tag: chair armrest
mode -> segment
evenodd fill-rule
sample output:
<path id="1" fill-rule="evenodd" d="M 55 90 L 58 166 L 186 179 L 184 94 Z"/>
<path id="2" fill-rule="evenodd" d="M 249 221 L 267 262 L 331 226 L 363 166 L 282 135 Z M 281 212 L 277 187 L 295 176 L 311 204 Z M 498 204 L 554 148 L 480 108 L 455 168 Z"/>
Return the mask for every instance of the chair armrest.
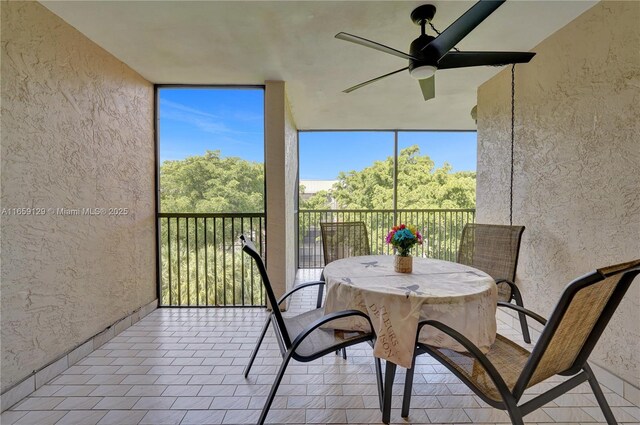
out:
<path id="1" fill-rule="evenodd" d="M 500 278 L 495 280 L 496 285 L 501 284 L 499 283 L 504 283 L 508 284 L 511 290 L 511 294 L 512 296 L 514 291 L 518 291 L 518 289 L 514 282 L 511 281 L 503 278 Z"/>
<path id="2" fill-rule="evenodd" d="M 366 319 L 371 329 L 372 334 L 374 334 L 374 329 L 370 319 L 368 315 L 358 310 L 344 310 L 342 311 L 334 312 L 324 316 L 321 318 L 313 322 L 309 325 L 296 337 L 292 343 L 292 347 L 295 349 L 305 338 L 315 330 L 321 326 L 331 321 L 351 316 L 360 316 Z"/>
<path id="3" fill-rule="evenodd" d="M 510 303 L 502 302 L 498 302 L 498 307 L 504 307 L 512 309 L 524 314 L 532 318 L 537 321 L 543 325 L 546 325 L 547 321 L 546 319 L 536 313 L 531 311 L 527 309 Z"/>
<path id="4" fill-rule="evenodd" d="M 491 362 L 481 351 L 476 345 L 463 335 L 452 328 L 439 321 L 431 320 L 428 320 L 419 322 L 416 337 L 416 346 L 421 329 L 426 325 L 432 326 L 446 334 L 458 342 L 479 362 L 489 375 L 501 394 L 506 394 L 510 392 L 505 382 L 495 367 Z"/>
<path id="5" fill-rule="evenodd" d="M 283 302 L 290 296 L 297 291 L 311 286 L 323 285 L 326 283 L 323 281 L 309 281 L 311 282 L 306 282 L 295 287 L 291 290 L 283 295 L 278 301 L 278 305 L 279 305 Z"/>

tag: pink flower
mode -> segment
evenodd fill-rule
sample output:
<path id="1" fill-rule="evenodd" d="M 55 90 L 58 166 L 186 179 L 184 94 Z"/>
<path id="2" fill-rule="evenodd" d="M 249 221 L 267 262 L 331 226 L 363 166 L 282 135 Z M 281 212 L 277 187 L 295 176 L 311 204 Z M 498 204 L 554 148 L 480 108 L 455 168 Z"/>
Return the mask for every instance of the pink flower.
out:
<path id="1" fill-rule="evenodd" d="M 391 243 L 391 241 L 395 233 L 395 231 L 390 231 L 386 237 L 386 242 L 387 244 Z"/>

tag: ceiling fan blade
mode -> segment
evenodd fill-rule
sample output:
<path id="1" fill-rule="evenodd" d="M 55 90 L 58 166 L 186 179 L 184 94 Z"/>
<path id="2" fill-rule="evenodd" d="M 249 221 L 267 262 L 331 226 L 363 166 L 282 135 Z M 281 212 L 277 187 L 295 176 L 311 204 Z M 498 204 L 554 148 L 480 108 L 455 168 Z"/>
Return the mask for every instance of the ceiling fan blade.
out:
<path id="1" fill-rule="evenodd" d="M 466 12 L 461 16 L 432 41 L 422 49 L 426 56 L 431 56 L 440 59 L 465 37 L 468 34 L 507 0 L 480 0 Z"/>
<path id="2" fill-rule="evenodd" d="M 392 75 L 409 69 L 406 67 L 386 74 L 367 81 L 354 86 L 347 89 L 342 92 L 346 93 L 349 93 L 355 90 L 372 83 Z"/>
<path id="3" fill-rule="evenodd" d="M 425 101 L 427 101 L 435 97 L 435 75 L 428 78 L 419 80 L 419 84 Z"/>
<path id="4" fill-rule="evenodd" d="M 467 51 L 463 52 L 450 52 L 443 57 L 438 63 L 438 69 L 446 69 L 467 67 L 480 66 L 499 66 L 518 63 L 528 63 L 536 54 L 532 52 L 476 52 Z"/>
<path id="5" fill-rule="evenodd" d="M 347 33 L 341 32 L 337 34 L 334 37 L 342 40 L 347 41 L 367 47 L 405 59 L 417 59 L 410 55 L 400 51 L 392 48 L 370 40 L 357 36 Z"/>

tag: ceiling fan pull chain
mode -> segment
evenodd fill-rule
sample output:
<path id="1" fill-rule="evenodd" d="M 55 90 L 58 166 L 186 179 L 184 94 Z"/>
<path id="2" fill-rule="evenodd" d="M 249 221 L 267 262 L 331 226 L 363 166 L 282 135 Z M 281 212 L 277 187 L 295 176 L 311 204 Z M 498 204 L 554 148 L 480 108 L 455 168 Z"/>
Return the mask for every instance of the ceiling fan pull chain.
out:
<path id="1" fill-rule="evenodd" d="M 511 160 L 510 183 L 510 210 L 509 221 L 510 225 L 513 225 L 513 192 L 514 170 L 514 139 L 515 117 L 515 64 L 512 64 L 511 73 Z"/>

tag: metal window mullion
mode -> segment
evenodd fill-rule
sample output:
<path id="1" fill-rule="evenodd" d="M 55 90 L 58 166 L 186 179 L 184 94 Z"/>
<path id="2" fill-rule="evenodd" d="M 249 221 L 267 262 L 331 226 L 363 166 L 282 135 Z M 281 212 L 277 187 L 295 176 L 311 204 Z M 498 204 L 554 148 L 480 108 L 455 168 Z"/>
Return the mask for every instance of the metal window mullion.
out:
<path id="1" fill-rule="evenodd" d="M 393 203 L 392 207 L 393 211 L 394 225 L 398 225 L 397 216 L 397 204 L 398 172 L 398 132 L 396 129 L 394 132 L 394 156 L 393 167 L 394 165 L 393 172 Z"/>

